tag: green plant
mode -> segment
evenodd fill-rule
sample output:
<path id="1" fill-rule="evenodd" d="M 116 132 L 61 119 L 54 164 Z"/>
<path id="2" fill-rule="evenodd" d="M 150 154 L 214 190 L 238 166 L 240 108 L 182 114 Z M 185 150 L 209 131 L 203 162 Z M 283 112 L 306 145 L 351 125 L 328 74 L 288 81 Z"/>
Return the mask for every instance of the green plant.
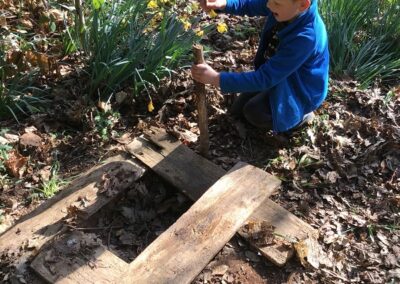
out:
<path id="1" fill-rule="evenodd" d="M 13 72 L 8 72 L 9 70 L 14 68 L 13 64 L 7 63 L 5 59 L 5 55 L 7 47 L 3 42 L 0 42 L 0 118 L 7 118 L 13 116 L 18 123 L 18 115 L 23 114 L 34 113 L 40 111 L 40 107 L 48 102 L 45 97 L 45 91 L 34 86 L 37 74 L 37 70 L 31 70 L 24 72 L 19 72 L 15 75 L 12 75 Z"/>
<path id="2" fill-rule="evenodd" d="M 5 216 L 4 218 L 4 212 L 1 208 L 3 206 L 0 206 L 0 224 L 2 224 L 4 221 Z"/>
<path id="3" fill-rule="evenodd" d="M 60 187 L 66 184 L 66 182 L 59 178 L 58 175 L 59 168 L 59 164 L 60 163 L 56 162 L 52 165 L 50 179 L 47 181 L 43 181 L 39 190 L 39 192 L 43 197 L 47 199 L 52 197 L 59 191 Z"/>
<path id="4" fill-rule="evenodd" d="M 297 167 L 298 169 L 305 168 L 306 168 L 313 165 L 322 163 L 320 162 L 322 161 L 315 159 L 317 158 L 312 157 L 307 154 L 303 154 L 299 160 L 298 158 Z"/>
<path id="5" fill-rule="evenodd" d="M 73 53 L 77 51 L 78 49 L 79 43 L 75 40 L 76 36 L 74 38 L 73 34 L 76 34 L 76 32 L 74 28 L 68 27 L 66 24 L 66 28 L 62 36 L 62 40 L 63 50 L 64 55 L 68 55 Z"/>
<path id="6" fill-rule="evenodd" d="M 0 187 L 4 189 L 9 187 L 10 182 L 11 184 L 10 177 L 6 174 L 0 174 Z"/>
<path id="7" fill-rule="evenodd" d="M 237 37 L 241 40 L 246 40 L 250 37 L 254 35 L 258 35 L 258 33 L 257 28 L 250 24 L 251 23 L 244 22 L 244 23 L 236 25 L 234 28 L 234 32 L 236 37 Z"/>
<path id="8" fill-rule="evenodd" d="M 98 133 L 103 140 L 107 141 L 111 132 L 113 126 L 117 123 L 120 118 L 120 114 L 117 112 L 112 111 L 104 112 L 100 112 L 98 111 L 96 116 L 94 118 L 95 126 Z"/>
<path id="9" fill-rule="evenodd" d="M 41 111 L 42 106 L 49 102 L 44 95 L 44 91 L 36 87 L 32 86 L 34 79 L 31 74 L 21 74 L 7 81 L 0 89 L 0 117 L 5 118 L 12 116 L 18 123 L 18 116 L 22 114 L 27 115 L 31 113 L 36 113 Z"/>
<path id="10" fill-rule="evenodd" d="M 5 144 L 0 144 L 0 173 L 5 173 L 6 171 L 6 169 L 4 163 L 8 158 L 8 152 L 13 148 L 9 145 Z"/>
<path id="11" fill-rule="evenodd" d="M 337 0 L 322 0 L 320 6 L 321 14 L 324 19 L 328 32 L 330 44 L 331 64 L 331 69 L 334 75 L 349 75 L 361 81 L 363 87 L 367 86 L 375 80 L 380 79 L 389 82 L 396 79 L 400 74 L 400 51 L 398 47 L 400 40 L 400 17 L 397 16 L 400 11 L 399 5 L 395 1 L 385 0 L 376 1 L 362 0 L 357 1 Z"/>
<path id="12" fill-rule="evenodd" d="M 56 177 L 54 176 L 50 178 L 50 180 L 43 182 L 40 191 L 43 194 L 44 198 L 50 198 L 54 196 L 58 191 L 60 186 L 60 180 Z"/>
<path id="13" fill-rule="evenodd" d="M 387 106 L 395 97 L 396 99 L 396 95 L 394 91 L 392 90 L 390 90 L 386 95 L 384 99 L 383 100 L 385 106 Z"/>
<path id="14" fill-rule="evenodd" d="M 283 156 L 279 156 L 272 159 L 269 159 L 267 165 L 267 167 L 274 166 L 278 166 L 285 160 Z"/>
<path id="15" fill-rule="evenodd" d="M 70 33 L 71 36 L 75 35 L 74 45 L 79 43 L 79 47 L 88 57 L 88 65 L 87 72 L 90 78 L 88 92 L 91 96 L 99 94 L 104 99 L 108 99 L 114 92 L 127 84 L 133 86 L 137 93 L 142 90 L 145 84 L 158 84 L 161 78 L 170 74 L 172 69 L 184 60 L 188 59 L 187 55 L 191 49 L 191 44 L 198 38 L 193 30 L 188 29 L 169 3 L 174 1 L 159 1 L 160 9 L 152 9 L 148 8 L 149 0 L 115 0 L 113 1 L 93 1 L 93 7 L 86 7 L 90 12 L 86 20 L 86 24 L 83 28 L 84 35 L 77 38 L 77 33 Z"/>

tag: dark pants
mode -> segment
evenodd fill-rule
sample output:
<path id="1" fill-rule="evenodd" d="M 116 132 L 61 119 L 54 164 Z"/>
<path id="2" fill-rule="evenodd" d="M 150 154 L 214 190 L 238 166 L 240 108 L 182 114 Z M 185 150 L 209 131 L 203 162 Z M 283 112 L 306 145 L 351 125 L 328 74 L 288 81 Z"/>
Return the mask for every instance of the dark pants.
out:
<path id="1" fill-rule="evenodd" d="M 261 93 L 243 93 L 238 96 L 232 105 L 230 111 L 233 116 L 239 118 L 244 118 L 251 124 L 259 128 L 272 129 L 272 118 L 270 105 L 269 100 L 268 93 L 263 92 Z"/>

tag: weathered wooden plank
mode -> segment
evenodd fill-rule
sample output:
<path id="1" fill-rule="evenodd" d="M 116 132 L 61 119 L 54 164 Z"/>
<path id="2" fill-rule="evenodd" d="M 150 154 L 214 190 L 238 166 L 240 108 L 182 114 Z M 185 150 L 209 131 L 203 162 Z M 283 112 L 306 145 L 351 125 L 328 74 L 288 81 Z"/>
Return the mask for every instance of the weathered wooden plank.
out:
<path id="1" fill-rule="evenodd" d="M 107 160 L 102 164 L 93 168 L 75 180 L 65 189 L 58 195 L 51 199 L 23 218 L 15 225 L 1 235 L 0 236 L 0 255 L 18 255 L 18 264 L 24 263 L 26 259 L 36 252 L 48 241 L 61 232 L 64 226 L 63 218 L 67 216 L 69 207 L 80 204 L 84 200 L 85 206 L 77 208 L 82 218 L 87 218 L 94 214 L 98 209 L 114 199 L 116 195 L 111 195 L 101 192 L 106 189 L 102 181 L 105 173 L 110 182 L 106 187 L 110 187 L 117 192 L 121 192 L 127 188 L 136 180 L 143 175 L 144 169 L 131 160 L 125 155 L 118 155 Z M 26 245 L 32 249 L 25 249 Z"/>
<path id="2" fill-rule="evenodd" d="M 179 143 L 169 142 L 170 140 L 160 136 L 158 141 L 164 147 L 160 148 L 142 137 L 136 138 L 133 142 L 126 146 L 127 151 L 133 154 L 146 165 L 153 169 L 156 173 L 182 191 L 193 200 L 196 200 L 221 177 L 226 173 L 225 171 L 206 159 L 196 154 L 187 147 Z"/>
<path id="3" fill-rule="evenodd" d="M 85 246 L 93 247 L 93 239 L 91 234 L 86 234 L 76 231 L 60 239 L 53 243 L 40 253 L 31 264 L 31 267 L 49 283 L 71 284 L 82 283 L 88 284 L 113 283 L 118 283 L 118 280 L 128 269 L 130 265 L 111 252 L 104 246 L 100 244 L 95 244 L 93 249 L 88 250 L 84 250 Z M 90 255 L 86 254 L 90 251 Z"/>
<path id="4" fill-rule="evenodd" d="M 279 180 L 271 175 L 259 169 L 244 163 L 239 163 L 221 178 L 184 214 L 166 231 L 143 251 L 129 266 L 129 272 L 121 283 L 190 283 L 207 264 L 231 238 L 250 215 L 280 184 Z"/>
<path id="5" fill-rule="evenodd" d="M 132 154 L 177 188 L 184 192 L 187 196 L 193 200 L 197 200 L 210 186 L 226 173 L 222 168 L 196 154 L 162 129 L 153 127 L 146 133 L 145 137 L 138 138 L 126 147 L 126 150 Z M 274 233 L 301 240 L 306 238 L 309 235 L 317 235 L 316 231 L 309 225 L 288 211 L 271 200 L 267 199 L 248 220 L 254 220 L 263 221 L 275 227 Z M 282 266 L 293 255 L 293 250 L 290 248 L 277 247 L 272 245 L 266 246 L 254 245 L 265 257 L 277 265 Z"/>

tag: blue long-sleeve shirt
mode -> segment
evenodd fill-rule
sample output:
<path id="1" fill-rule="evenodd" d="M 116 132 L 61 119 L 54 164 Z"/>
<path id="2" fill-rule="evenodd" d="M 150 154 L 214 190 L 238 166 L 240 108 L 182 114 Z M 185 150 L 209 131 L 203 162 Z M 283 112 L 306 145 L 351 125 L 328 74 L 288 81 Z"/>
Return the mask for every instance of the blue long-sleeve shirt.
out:
<path id="1" fill-rule="evenodd" d="M 295 127 L 302 119 L 304 115 L 318 108 L 327 96 L 329 71 L 329 60 L 328 41 L 325 26 L 318 12 L 318 0 L 313 0 L 310 8 L 301 14 L 278 33 L 279 45 L 274 56 L 264 63 L 263 55 L 267 46 L 266 39 L 268 33 L 277 22 L 267 7 L 268 0 L 227 0 L 227 5 L 224 12 L 237 15 L 260 16 L 268 16 L 262 33 L 259 47 L 255 59 L 255 66 L 260 66 L 255 71 L 238 73 L 226 72 L 221 72 L 220 79 L 221 92 L 268 92 L 272 115 L 274 131 L 283 132 Z"/>

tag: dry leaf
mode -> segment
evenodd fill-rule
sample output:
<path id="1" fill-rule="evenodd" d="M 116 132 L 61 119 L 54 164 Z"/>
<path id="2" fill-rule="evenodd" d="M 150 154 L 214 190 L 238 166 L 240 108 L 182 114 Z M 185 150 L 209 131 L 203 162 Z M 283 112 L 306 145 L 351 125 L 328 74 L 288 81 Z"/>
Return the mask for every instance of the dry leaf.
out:
<path id="1" fill-rule="evenodd" d="M 115 94 L 116 103 L 119 105 L 123 103 L 126 99 L 128 96 L 128 94 L 126 92 L 122 91 Z"/>
<path id="2" fill-rule="evenodd" d="M 0 15 L 0 27 L 6 29 L 8 28 L 7 23 L 6 17 L 2 15 Z"/>
<path id="3" fill-rule="evenodd" d="M 111 138 L 121 144 L 126 145 L 130 143 L 132 141 L 130 133 L 126 133 L 124 134 L 120 137 L 113 137 Z"/>
<path id="4" fill-rule="evenodd" d="M 340 178 L 339 174 L 335 171 L 331 171 L 327 173 L 326 178 L 327 181 L 332 184 L 336 183 L 339 178 Z"/>
<path id="5" fill-rule="evenodd" d="M 28 19 L 20 19 L 19 21 L 22 26 L 30 30 L 31 29 L 33 29 L 33 25 L 31 21 Z"/>
<path id="6" fill-rule="evenodd" d="M 39 174 L 41 180 L 44 181 L 48 181 L 50 179 L 51 173 L 51 166 L 45 166 L 45 167 L 41 169 L 38 173 L 38 176 Z"/>
<path id="7" fill-rule="evenodd" d="M 9 143 L 9 141 L 3 137 L 1 135 L 0 138 L 0 145 L 5 145 Z"/>
<path id="8" fill-rule="evenodd" d="M 12 226 L 14 222 L 13 218 L 9 215 L 8 214 L 4 214 L 2 213 L 3 218 L 1 222 L 0 223 L 0 235 Z M 0 213 L 2 212 L 1 210 Z"/>
<path id="9" fill-rule="evenodd" d="M 18 142 L 20 138 L 18 137 L 20 136 L 16 135 L 7 133 L 3 136 L 10 142 L 8 143 L 14 143 Z"/>
<path id="10" fill-rule="evenodd" d="M 31 126 L 27 127 L 24 129 L 25 133 L 33 132 L 37 131 L 37 128 L 34 126 Z"/>
<path id="11" fill-rule="evenodd" d="M 394 269 L 387 271 L 387 277 L 390 279 L 395 279 L 400 280 L 400 268 L 395 268 L 397 269 Z M 393 283 L 395 283 L 394 281 Z"/>
<path id="12" fill-rule="evenodd" d="M 12 150 L 12 151 L 8 153 L 8 158 L 5 162 L 6 167 L 14 177 L 20 178 L 21 177 L 23 173 L 23 169 L 27 162 L 28 158 L 25 157 L 21 155 L 18 151 L 14 150 Z"/>
<path id="13" fill-rule="evenodd" d="M 80 239 L 80 244 L 82 247 L 91 248 L 95 248 L 102 245 L 101 240 L 96 234 L 90 233 L 82 233 L 81 231 L 79 235 Z"/>
<path id="14" fill-rule="evenodd" d="M 27 146 L 36 147 L 40 147 L 42 143 L 42 138 L 39 136 L 31 132 L 30 132 L 23 134 L 20 138 L 20 143 L 22 146 L 29 147 Z"/>
<path id="15" fill-rule="evenodd" d="M 50 9 L 48 12 L 53 21 L 55 21 L 57 23 L 62 23 L 64 19 L 65 16 L 63 11 L 56 9 L 52 8 L 54 9 Z"/>
<path id="16" fill-rule="evenodd" d="M 265 221 L 254 220 L 250 220 L 243 226 L 241 228 L 238 232 L 252 243 L 258 245 L 256 246 L 261 246 L 272 245 L 275 241 L 275 237 L 273 234 L 274 231 L 274 227 Z"/>
<path id="17" fill-rule="evenodd" d="M 107 102 L 102 101 L 98 101 L 97 107 L 101 110 L 101 111 L 106 112 L 110 111 L 112 109 L 111 104 L 110 104 Z"/>
<path id="18" fill-rule="evenodd" d="M 100 189 L 99 192 L 100 193 L 106 193 L 104 194 L 108 197 L 111 197 L 117 195 L 119 191 L 120 188 L 119 188 L 121 184 L 118 177 L 116 176 L 112 176 L 108 173 L 104 173 L 102 176 L 102 182 L 103 182 L 101 191 Z"/>
<path id="19" fill-rule="evenodd" d="M 212 274 L 215 275 L 223 275 L 228 271 L 229 267 L 228 265 L 223 264 L 221 265 L 217 265 L 217 266 L 212 268 Z"/>
<path id="20" fill-rule="evenodd" d="M 42 73 L 42 74 L 46 74 L 50 72 L 51 68 L 51 63 L 49 57 L 45 54 L 43 54 L 31 51 L 26 51 L 24 57 L 27 62 L 33 66 L 38 67 L 39 67 Z"/>
<path id="21" fill-rule="evenodd" d="M 177 138 L 184 142 L 184 144 L 197 142 L 198 138 L 198 136 L 190 131 L 179 127 L 176 124 L 173 128 L 173 131 L 171 131 L 171 134 L 175 136 Z"/>
<path id="22" fill-rule="evenodd" d="M 329 267 L 332 267 L 332 262 L 329 260 L 327 255 L 323 251 L 321 247 L 316 239 L 310 237 L 306 239 L 294 244 L 294 247 L 301 263 L 304 267 L 309 268 L 310 266 L 317 269 L 322 265 Z"/>

